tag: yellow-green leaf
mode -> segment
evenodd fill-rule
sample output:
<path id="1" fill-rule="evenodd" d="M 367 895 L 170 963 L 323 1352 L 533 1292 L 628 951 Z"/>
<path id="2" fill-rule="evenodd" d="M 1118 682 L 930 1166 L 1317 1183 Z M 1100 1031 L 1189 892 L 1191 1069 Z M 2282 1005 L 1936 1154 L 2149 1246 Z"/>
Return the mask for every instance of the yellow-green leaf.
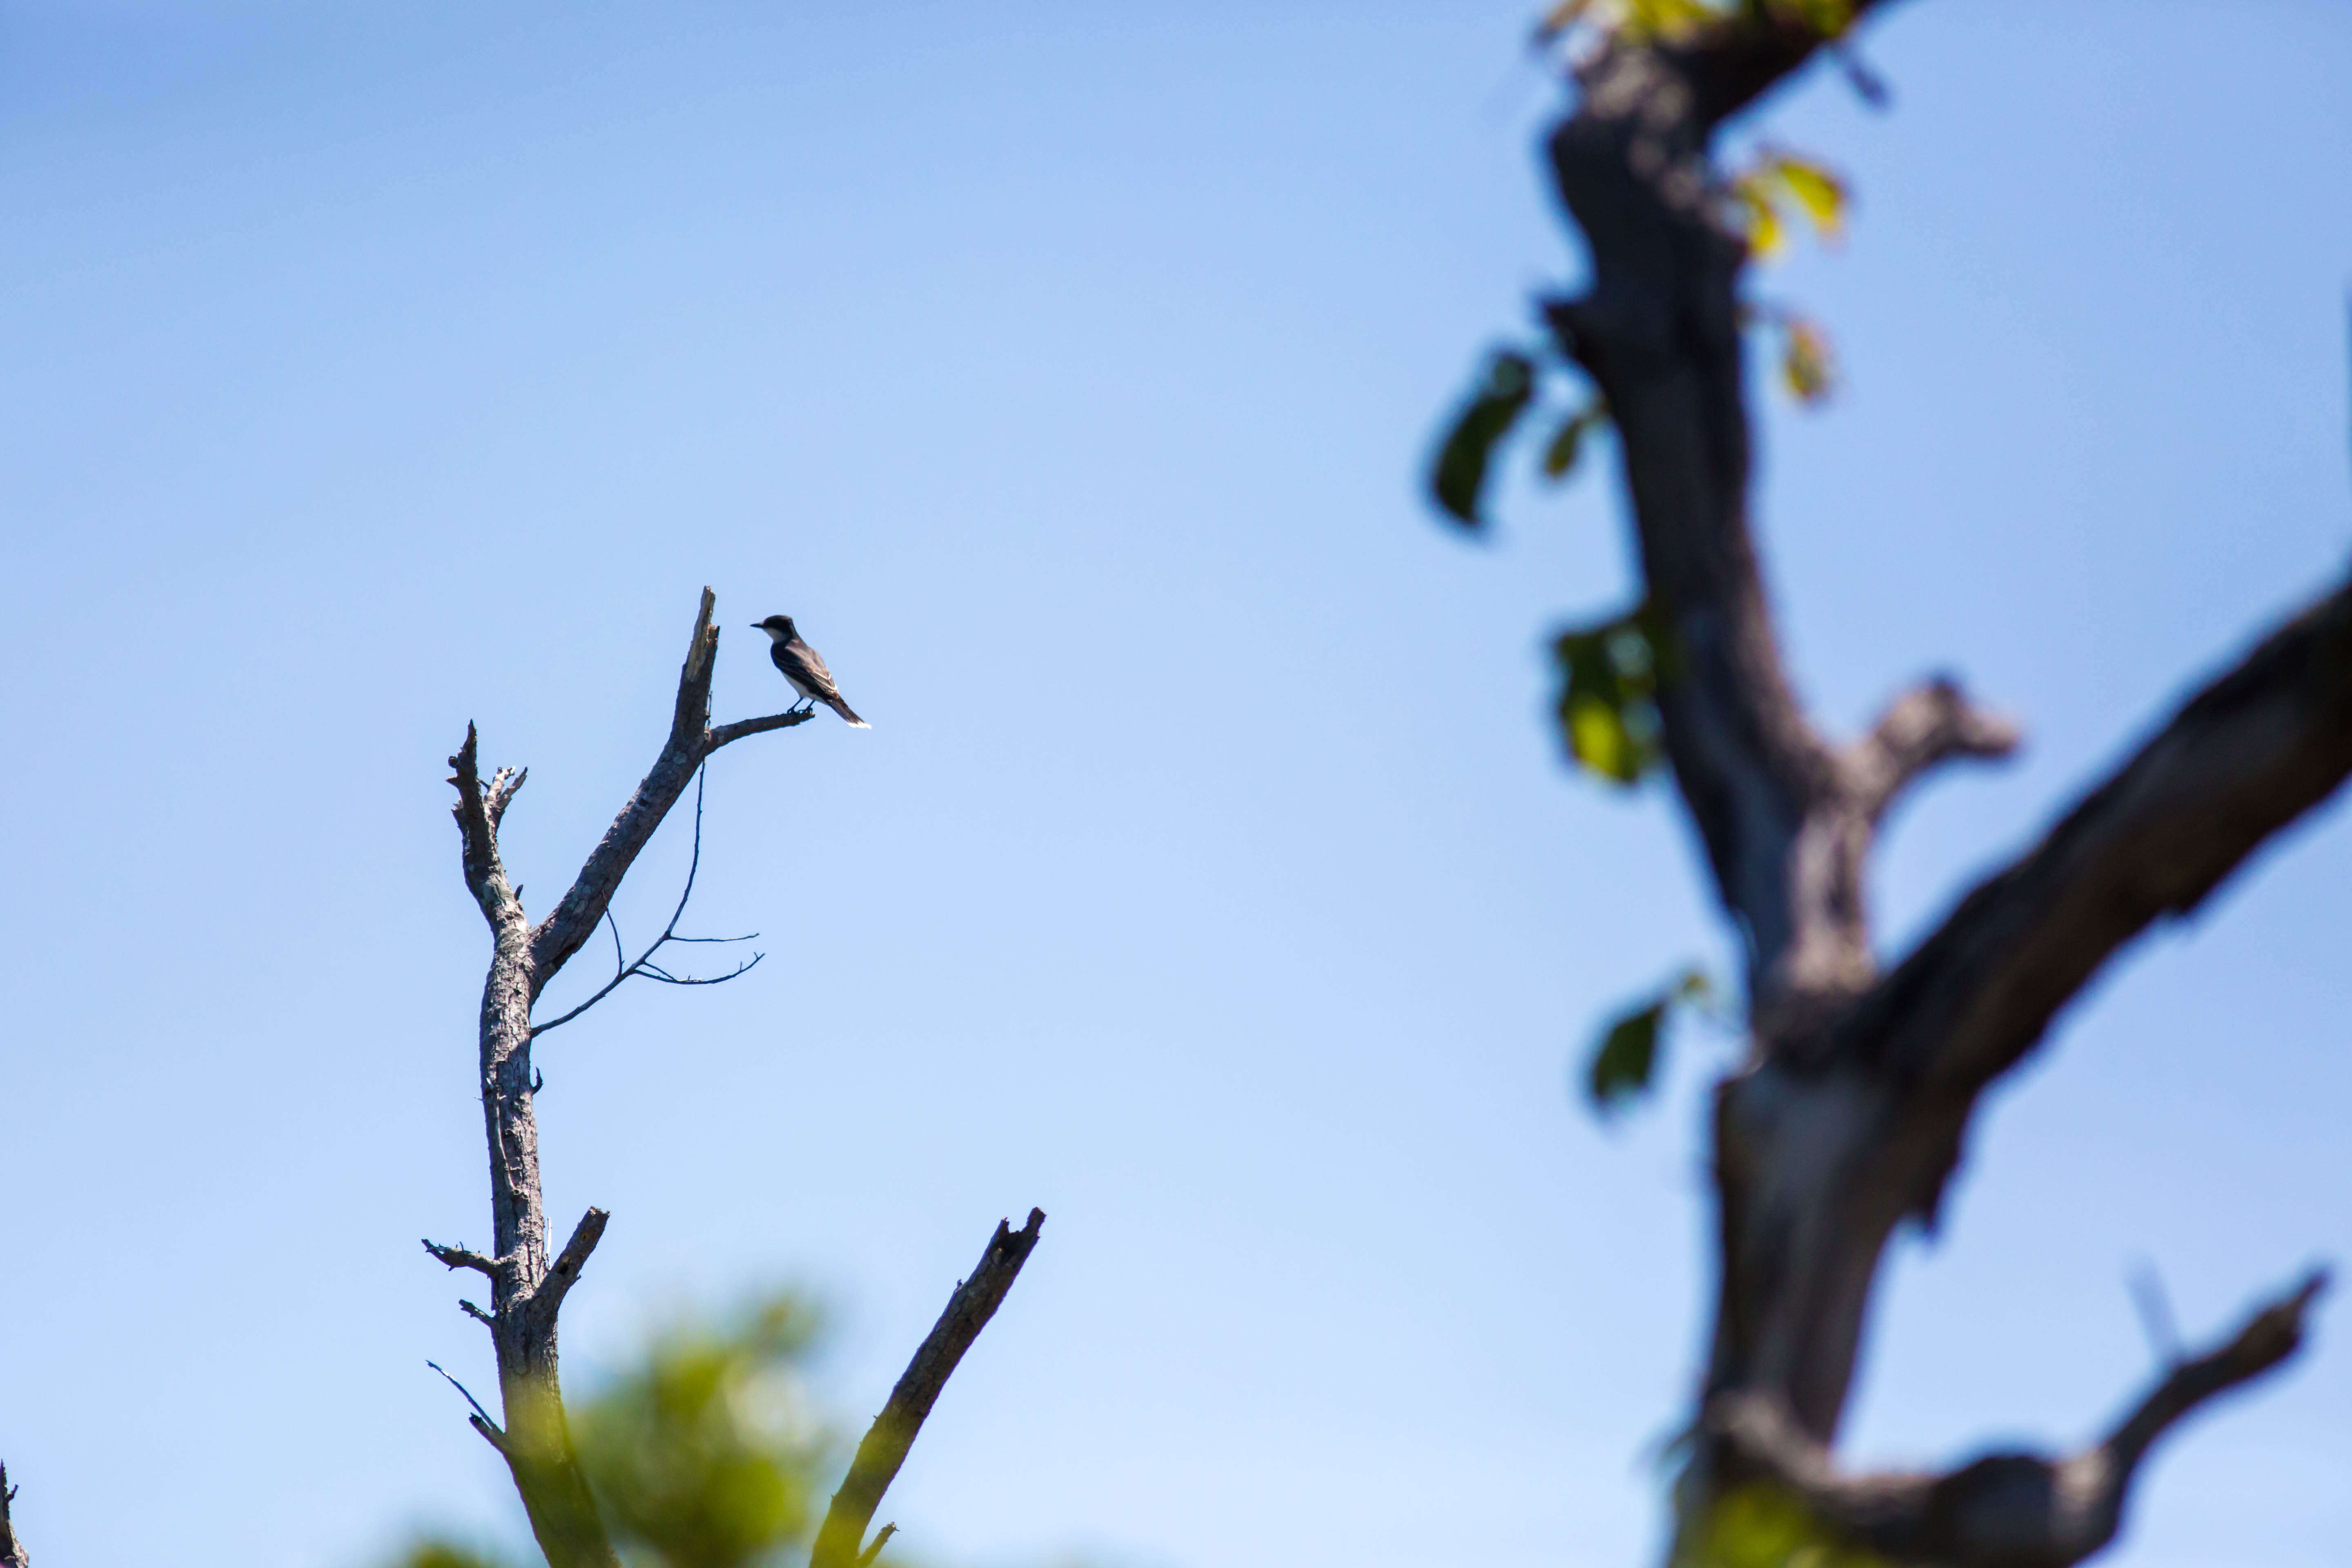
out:
<path id="1" fill-rule="evenodd" d="M 1772 159 L 1772 171 L 1824 237 L 1833 239 L 1842 236 L 1848 199 L 1848 190 L 1841 177 L 1822 164 L 1782 153 Z"/>
<path id="2" fill-rule="evenodd" d="M 1733 193 L 1743 212 L 1750 254 L 1759 260 L 1774 259 L 1785 247 L 1785 232 L 1775 203 L 1771 198 L 1765 178 L 1759 174 L 1752 173 L 1739 176 L 1733 184 Z"/>
<path id="3" fill-rule="evenodd" d="M 1801 318 L 1790 318 L 1785 324 L 1786 339 L 1781 366 L 1784 382 L 1794 396 L 1809 405 L 1821 404 L 1834 389 L 1835 371 L 1830 345 L 1826 335 L 1814 324 Z"/>
<path id="4" fill-rule="evenodd" d="M 1625 785 L 1637 782 L 1643 771 L 1643 758 L 1619 709 L 1597 698 L 1572 699 L 1568 707 L 1566 720 L 1570 746 L 1575 758 L 1590 769 Z"/>

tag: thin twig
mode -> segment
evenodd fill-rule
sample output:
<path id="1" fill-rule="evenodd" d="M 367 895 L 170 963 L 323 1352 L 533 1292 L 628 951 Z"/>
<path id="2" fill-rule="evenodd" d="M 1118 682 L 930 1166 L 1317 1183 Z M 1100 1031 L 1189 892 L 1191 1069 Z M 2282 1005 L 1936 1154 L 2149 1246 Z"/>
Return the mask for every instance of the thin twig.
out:
<path id="1" fill-rule="evenodd" d="M 428 1360 L 426 1365 L 444 1377 L 466 1400 L 479 1421 L 488 1424 L 494 1431 L 498 1429 L 486 1410 L 465 1385 L 436 1363 Z"/>
<path id="2" fill-rule="evenodd" d="M 2126 1286 L 2153 1352 L 2166 1367 L 2178 1366 L 2184 1359 L 2182 1343 L 2164 1284 L 2152 1261 L 2145 1257 L 2135 1259 L 2126 1276 Z"/>
<path id="3" fill-rule="evenodd" d="M 608 906 L 604 915 L 615 942 L 616 974 L 583 1003 L 554 1019 L 531 1026 L 531 1038 L 569 1022 L 595 1005 L 631 977 L 641 976 L 674 985 L 703 985 L 722 984 L 746 973 L 765 955 L 758 953 L 729 973 L 709 977 L 677 977 L 650 961 L 662 947 L 672 942 L 730 942 L 753 940 L 759 933 L 739 938 L 699 938 L 677 936 L 675 930 L 689 901 L 698 871 L 707 764 L 697 768 L 694 831 L 688 875 L 672 917 L 661 934 L 634 963 L 626 963 L 616 923 Z"/>

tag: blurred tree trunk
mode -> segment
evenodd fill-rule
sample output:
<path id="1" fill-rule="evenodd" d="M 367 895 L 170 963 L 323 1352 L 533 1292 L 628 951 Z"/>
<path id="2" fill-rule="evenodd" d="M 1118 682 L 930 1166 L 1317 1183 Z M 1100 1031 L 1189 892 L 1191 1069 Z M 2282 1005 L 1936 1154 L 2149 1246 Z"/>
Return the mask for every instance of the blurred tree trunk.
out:
<path id="1" fill-rule="evenodd" d="M 2321 1276 L 2298 1281 L 2206 1354 L 2176 1362 L 2105 1440 L 2070 1458 L 1996 1453 L 1941 1474 L 1849 1476 L 1831 1458 L 1886 1240 L 1906 1218 L 1931 1228 L 1980 1094 L 2040 1044 L 2053 1017 L 2118 950 L 2159 919 L 2189 910 L 2270 837 L 2334 791 L 2352 768 L 2352 589 L 2338 585 L 2263 637 L 2014 862 L 1970 892 L 1944 923 L 1883 973 L 1874 952 L 1863 878 L 1878 825 L 1897 794 L 1944 760 L 2005 755 L 2015 734 L 1944 679 L 1898 697 L 1867 736 L 1842 743 L 1822 733 L 1796 699 L 1782 662 L 1748 511 L 1750 450 L 1744 357 L 1752 316 L 1739 292 L 1752 238 L 1737 184 L 1714 161 L 1716 131 L 1827 48 L 1871 5 L 1768 0 L 1706 9 L 1628 5 L 1575 64 L 1575 102 L 1547 139 L 1550 174 L 1592 258 L 1586 291 L 1543 301 L 1554 356 L 1590 377 L 1617 433 L 1647 601 L 1601 633 L 1642 638 L 1654 741 L 1704 845 L 1721 905 L 1746 942 L 1748 1052 L 1715 1089 L 1712 1126 L 1719 1266 L 1713 1338 L 1675 1504 L 1675 1563 L 1780 1563 L 1809 1541 L 1902 1561 L 1988 1568 L 2061 1568 L 2110 1540 L 2137 1464 L 2155 1437 L 2198 1404 L 2257 1375 L 2293 1352 Z M 1441 504 L 1473 527 L 1486 451 L 1532 400 L 1538 356 L 1507 354 L 1447 446 L 1435 479 Z M 1576 745 L 1587 763 L 1622 779 L 1638 775 L 1640 726 L 1606 714 Z M 1628 702 L 1633 676 L 1578 665 L 1565 707 Z M 1563 663 L 1605 657 L 1591 635 L 1563 640 Z M 1575 433 L 1563 428 L 1550 468 L 1573 460 Z"/>

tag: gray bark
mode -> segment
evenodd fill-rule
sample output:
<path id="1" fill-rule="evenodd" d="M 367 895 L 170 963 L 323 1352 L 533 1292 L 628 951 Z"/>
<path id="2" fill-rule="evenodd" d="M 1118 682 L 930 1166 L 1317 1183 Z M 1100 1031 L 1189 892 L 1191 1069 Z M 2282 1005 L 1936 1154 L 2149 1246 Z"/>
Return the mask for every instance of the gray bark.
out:
<path id="1" fill-rule="evenodd" d="M 1714 132 L 1826 42 L 1775 7 L 1759 6 L 1664 42 L 1619 36 L 1578 68 L 1579 100 L 1548 141 L 1557 191 L 1591 245 L 1591 286 L 1545 306 L 1560 345 L 1594 378 L 1616 422 L 1642 569 L 1672 653 L 1659 699 L 1666 755 L 1727 911 L 1746 936 L 1750 1055 L 1716 1090 L 1713 1125 L 1721 1280 L 1693 1458 L 1677 1490 L 1677 1561 L 1696 1561 L 1713 1505 L 1730 1489 L 1762 1478 L 1802 1495 L 1825 1521 L 1905 1561 L 2058 1568 L 2110 1538 L 2133 1468 L 2155 1436 L 2190 1407 L 2268 1370 L 2294 1350 L 2317 1280 L 2281 1300 L 2221 1352 L 2171 1374 L 2124 1430 L 2092 1454 L 2060 1462 L 2004 1455 L 1937 1478 L 1841 1478 L 1827 1458 L 1847 1398 L 1884 1245 L 1904 1217 L 1931 1225 L 1981 1090 L 2037 1047 L 2054 1016 L 2117 950 L 2161 917 L 2185 911 L 2352 772 L 2352 586 L 2330 591 L 2212 681 L 2018 861 L 1980 886 L 1888 973 L 1874 960 L 1863 878 L 1879 821 L 1901 789 L 1945 759 L 2005 755 L 2016 735 L 1941 679 L 1899 700 L 1864 741 L 1842 746 L 1819 732 L 1793 693 L 1779 647 L 1748 513 L 1749 453 L 1738 288 L 1747 251 L 1723 217 L 1725 184 L 1710 156 Z M 1864 1530 L 1861 1500 L 1900 1495 L 1906 1523 Z"/>

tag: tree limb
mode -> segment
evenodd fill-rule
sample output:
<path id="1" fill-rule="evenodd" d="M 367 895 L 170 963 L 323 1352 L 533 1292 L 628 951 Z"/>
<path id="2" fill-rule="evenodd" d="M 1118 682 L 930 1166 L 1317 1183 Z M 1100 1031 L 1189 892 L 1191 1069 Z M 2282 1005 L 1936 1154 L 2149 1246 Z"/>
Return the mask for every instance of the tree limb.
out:
<path id="1" fill-rule="evenodd" d="M 1828 1452 L 1773 1397 L 1754 1394 L 1727 1395 L 1710 1407 L 1705 1424 L 1707 1435 L 1726 1446 L 1741 1467 L 1799 1497 L 1823 1524 L 1853 1542 L 1899 1563 L 1932 1563 L 1939 1568 L 2068 1568 L 2101 1549 L 2114 1537 L 2137 1467 L 2157 1437 L 2198 1407 L 2276 1367 L 2301 1345 L 2308 1308 L 2327 1284 L 2326 1271 L 2315 1271 L 2251 1317 L 2233 1336 L 2203 1355 L 2171 1366 L 2126 1419 L 2097 1446 L 2060 1460 L 2016 1452 L 1989 1454 L 1944 1474 L 1841 1475 Z"/>
<path id="2" fill-rule="evenodd" d="M 531 1310 L 543 1313 L 551 1321 L 564 1297 L 576 1281 L 606 1227 L 609 1212 L 592 1206 L 587 1210 L 531 1299 Z"/>
<path id="3" fill-rule="evenodd" d="M 469 721 L 467 736 L 458 753 L 447 759 L 455 773 L 448 782 L 458 790 L 459 800 L 452 809 L 461 833 L 461 855 L 465 882 L 494 931 L 521 917 L 520 906 L 509 882 L 499 854 L 496 836 L 497 824 L 522 782 L 520 773 L 509 769 L 498 770 L 487 793 L 478 773 L 478 744 L 476 726 Z"/>
<path id="4" fill-rule="evenodd" d="M 625 876 L 706 757 L 721 747 L 743 737 L 805 722 L 809 715 L 779 714 L 730 724 L 714 731 L 709 727 L 710 691 L 719 633 L 713 620 L 716 595 L 706 586 L 680 674 L 670 731 L 656 761 L 553 910 L 531 931 L 533 998 L 595 930 Z"/>
<path id="5" fill-rule="evenodd" d="M 421 1243 L 430 1255 L 452 1270 L 461 1268 L 471 1268 L 494 1279 L 499 1275 L 497 1261 L 462 1247 L 442 1246 L 425 1239 Z"/>
<path id="6" fill-rule="evenodd" d="M 2165 730 L 2011 868 L 1980 886 L 1891 973 L 1880 974 L 1866 911 L 1866 865 L 1883 816 L 1906 785 L 1950 757 L 2003 754 L 2015 732 L 1941 681 L 1898 700 L 1860 743 L 1832 745 L 1799 701 L 1779 644 L 1751 522 L 1742 278 L 1749 249 L 1711 144 L 1721 124 L 1799 68 L 1828 40 L 1801 21 L 1811 6 L 1764 0 L 1685 27 L 1620 27 L 1577 65 L 1578 100 L 1548 139 L 1553 184 L 1591 249 L 1590 282 L 1580 296 L 1542 302 L 1558 346 L 1591 376 L 1614 423 L 1656 648 L 1663 746 L 1726 910 L 1746 939 L 1750 1057 L 1716 1089 L 1713 1133 L 1720 1271 L 1703 1409 L 1757 1400 L 1826 1457 L 1844 1405 L 1885 1242 L 1906 1214 L 1931 1223 L 1981 1089 L 2033 1047 L 2056 1013 L 2119 947 L 2165 914 L 2183 912 L 2352 772 L 2352 587 L 2331 594 L 2189 702 Z M 1695 1550 L 1731 1477 L 1701 1444 L 1677 1493 L 1679 1552 Z"/>
<path id="7" fill-rule="evenodd" d="M 1969 1106 L 1980 1089 L 2033 1048 L 2054 1016 L 2119 948 L 2163 916 L 2187 914 L 2269 839 L 2332 794 L 2352 772 L 2352 583 L 2322 596 L 2189 699 L 2152 738 L 2012 865 L 1982 883 L 1836 1026 L 1830 1053 L 1903 1087 L 1911 1125 L 1930 1157 L 1912 1173 L 1911 1210 L 1931 1219 Z"/>
<path id="8" fill-rule="evenodd" d="M 809 721 L 816 716 L 814 709 L 801 709 L 733 722 L 715 727 L 710 731 L 708 750 L 714 751 L 749 736 L 793 727 Z"/>
<path id="9" fill-rule="evenodd" d="M 858 1447 L 848 1472 L 834 1497 L 812 1550 L 809 1568 L 859 1568 L 866 1531 L 882 1497 L 903 1463 L 923 1423 L 959 1362 L 1002 1302 L 1037 1241 L 1045 1215 L 1034 1207 L 1023 1230 L 1014 1232 L 1002 1220 L 971 1276 L 958 1286 L 941 1316 L 915 1354 Z"/>

